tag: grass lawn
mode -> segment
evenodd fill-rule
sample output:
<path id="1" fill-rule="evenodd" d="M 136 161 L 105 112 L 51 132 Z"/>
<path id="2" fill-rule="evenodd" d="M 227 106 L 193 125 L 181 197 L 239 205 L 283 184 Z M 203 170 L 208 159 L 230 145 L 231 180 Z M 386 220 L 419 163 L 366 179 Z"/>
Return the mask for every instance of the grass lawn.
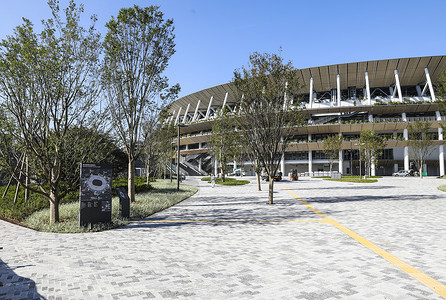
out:
<path id="1" fill-rule="evenodd" d="M 221 178 L 216 178 L 216 184 L 225 185 L 244 185 L 250 183 L 250 181 L 246 180 L 241 180 L 234 178 L 226 177 L 224 182 L 223 183 Z M 204 177 L 200 180 L 202 181 L 206 181 L 209 183 L 211 183 L 211 178 L 209 177 Z"/>
<path id="2" fill-rule="evenodd" d="M 445 185 L 441 185 L 436 188 L 441 191 L 446 192 L 446 183 Z"/>
<path id="3" fill-rule="evenodd" d="M 366 179 L 352 178 L 348 178 L 334 179 L 329 178 L 324 180 L 336 181 L 345 182 L 362 183 L 373 183 L 379 181 L 376 179 Z"/>
<path id="4" fill-rule="evenodd" d="M 342 179 L 351 179 L 355 178 L 359 179 L 359 175 L 342 175 Z M 316 176 L 311 178 L 321 178 L 326 179 L 330 178 L 331 180 L 331 176 Z M 367 176 L 367 179 L 372 178 L 382 178 L 382 176 Z M 360 176 L 363 177 L 364 177 L 364 175 Z"/>
<path id="5" fill-rule="evenodd" d="M 130 218 L 143 218 L 170 207 L 193 195 L 198 191 L 197 187 L 181 184 L 180 191 L 176 192 L 176 182 L 171 182 L 168 180 L 159 179 L 155 182 L 150 182 L 154 189 L 148 192 L 135 195 L 135 202 L 130 204 Z M 49 224 L 49 209 L 43 209 L 33 214 L 23 221 L 23 225 L 27 226 L 40 231 L 51 232 L 68 233 L 89 232 L 88 228 L 79 227 L 79 202 L 61 204 L 60 209 L 60 222 L 54 225 Z M 112 224 L 96 224 L 91 231 L 100 231 L 118 227 L 128 224 L 128 220 L 119 219 L 119 198 L 115 196 L 112 200 Z"/>

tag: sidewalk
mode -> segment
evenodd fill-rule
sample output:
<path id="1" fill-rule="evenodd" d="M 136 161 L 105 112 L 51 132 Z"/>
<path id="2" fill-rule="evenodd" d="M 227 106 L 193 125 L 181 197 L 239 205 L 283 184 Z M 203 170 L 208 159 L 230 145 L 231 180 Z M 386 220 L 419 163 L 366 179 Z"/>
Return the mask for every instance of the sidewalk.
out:
<path id="1" fill-rule="evenodd" d="M 257 191 L 254 179 L 246 186 L 212 186 L 193 178 L 189 178 L 183 183 L 200 185 L 199 192 L 188 200 L 144 220 L 136 221 L 125 227 L 105 232 L 86 234 L 64 234 L 42 233 L 0 221 L 0 283 L 0 299 L 40 298 L 55 299 L 182 299 L 444 299 L 429 287 L 377 254 L 313 211 L 309 207 L 313 208 L 409 265 L 444 286 L 446 282 L 446 209 L 446 195 L 435 188 L 444 181 L 433 179 L 403 178 L 382 178 L 375 184 L 359 184 L 334 182 L 305 178 L 297 182 L 280 182 L 275 184 L 275 205 L 267 205 L 267 184 L 263 184 L 263 192 Z M 302 200 L 296 199 L 291 192 Z"/>

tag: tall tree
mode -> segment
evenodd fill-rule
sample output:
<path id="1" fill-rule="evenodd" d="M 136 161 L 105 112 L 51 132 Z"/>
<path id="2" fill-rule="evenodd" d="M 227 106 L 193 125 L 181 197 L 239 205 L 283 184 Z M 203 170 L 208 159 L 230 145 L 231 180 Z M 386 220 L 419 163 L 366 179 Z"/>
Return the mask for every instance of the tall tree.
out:
<path id="1" fill-rule="evenodd" d="M 379 158 L 381 152 L 384 147 L 384 143 L 383 138 L 373 131 L 369 130 L 363 130 L 361 132 L 359 140 L 361 153 L 360 154 L 365 162 L 366 168 L 368 175 L 371 175 L 371 168 L 372 164 L 377 165 L 378 161 L 378 156 Z"/>
<path id="2" fill-rule="evenodd" d="M 293 127 L 301 124 L 301 112 L 299 108 L 300 102 L 298 98 L 300 87 L 297 70 L 292 66 L 291 62 L 285 63 L 279 54 L 261 54 L 257 52 L 249 56 L 249 66 L 234 71 L 234 78 L 233 82 L 240 100 L 241 114 L 236 118 L 238 126 L 250 148 L 266 171 L 269 179 L 269 204 L 273 204 L 274 176 L 278 169 L 282 157 L 292 135 Z"/>
<path id="3" fill-rule="evenodd" d="M 408 144 L 410 148 L 410 153 L 420 174 L 420 178 L 422 178 L 423 166 L 427 158 L 432 152 L 434 150 L 433 143 L 433 134 L 429 132 L 431 125 L 428 121 L 422 122 L 417 120 L 414 124 L 408 124 L 408 138 L 409 136 Z"/>
<path id="4" fill-rule="evenodd" d="M 13 35 L 8 37 L 0 43 L 0 90 L 1 108 L 4 112 L 0 134 L 2 144 L 0 154 L 3 166 L 8 168 L 17 181 L 28 189 L 48 197 L 50 204 L 50 223 L 59 222 L 59 202 L 73 187 L 78 178 L 74 175 L 79 168 L 79 162 L 88 156 L 95 141 L 93 136 L 84 136 L 76 134 L 76 129 L 100 127 L 98 123 L 103 119 L 94 113 L 93 109 L 97 103 L 99 88 L 97 80 L 99 56 L 101 51 L 100 36 L 95 29 L 95 17 L 91 17 L 92 25 L 86 30 L 79 23 L 83 8 L 71 0 L 62 17 L 57 0 L 49 0 L 48 3 L 54 17 L 43 22 L 43 31 L 38 34 L 34 32 L 33 24 L 25 18 L 24 23 L 16 28 Z M 19 176 L 22 172 L 15 172 L 19 157 L 28 157 L 29 172 L 25 177 Z M 32 179 L 25 182 L 23 178 Z"/>
<path id="5" fill-rule="evenodd" d="M 222 182 L 225 182 L 225 170 L 228 162 L 232 160 L 237 156 L 240 147 L 239 142 L 239 138 L 240 134 L 235 129 L 233 117 L 224 107 L 221 111 L 219 111 L 217 116 L 212 127 L 211 135 L 209 145 L 211 148 L 214 155 L 217 160 L 219 165 L 222 178 Z"/>
<path id="6" fill-rule="evenodd" d="M 341 151 L 342 147 L 343 138 L 339 135 L 328 136 L 325 140 L 324 138 L 323 150 L 330 163 L 330 172 L 332 171 L 332 167 L 335 160 L 339 158 L 339 152 Z M 339 170 L 340 174 L 343 170 Z"/>
<path id="7" fill-rule="evenodd" d="M 104 43 L 105 58 L 103 68 L 103 84 L 108 96 L 108 106 L 112 119 L 113 127 L 127 153 L 128 159 L 128 192 L 131 203 L 135 198 L 135 162 L 143 149 L 142 145 L 147 135 L 141 127 L 144 122 L 160 112 L 162 108 L 178 94 L 179 88 L 178 84 L 168 89 L 168 79 L 162 75 L 168 65 L 169 60 L 175 52 L 174 48 L 173 19 L 164 20 L 163 14 L 156 5 L 142 8 L 135 5 L 134 7 L 121 9 L 117 17 L 113 17 L 106 25 L 108 30 Z"/>
<path id="8" fill-rule="evenodd" d="M 166 178 L 167 172 L 167 168 L 172 159 L 172 150 L 171 152 L 172 142 L 173 138 L 176 136 L 176 132 L 175 127 L 170 124 L 161 124 L 161 123 L 151 130 L 152 129 L 144 129 L 149 131 L 150 135 L 146 139 L 144 150 L 145 163 L 147 172 L 147 184 L 149 181 L 149 174 L 153 171 L 157 172 L 158 175 Z"/>

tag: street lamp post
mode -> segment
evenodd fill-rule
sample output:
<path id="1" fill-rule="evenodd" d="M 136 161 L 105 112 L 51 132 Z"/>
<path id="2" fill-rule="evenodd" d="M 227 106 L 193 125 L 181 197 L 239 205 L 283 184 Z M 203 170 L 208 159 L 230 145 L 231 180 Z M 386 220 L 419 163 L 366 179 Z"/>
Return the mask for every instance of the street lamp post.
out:
<path id="1" fill-rule="evenodd" d="M 170 177 L 170 181 L 172 184 L 172 165 L 173 149 L 173 139 L 171 136 L 170 143 L 170 152 L 169 163 Z"/>
<path id="2" fill-rule="evenodd" d="M 178 123 L 178 127 L 177 144 L 177 191 L 179 191 L 180 175 L 180 129 L 181 127 L 185 127 L 185 125 L 181 123 Z"/>

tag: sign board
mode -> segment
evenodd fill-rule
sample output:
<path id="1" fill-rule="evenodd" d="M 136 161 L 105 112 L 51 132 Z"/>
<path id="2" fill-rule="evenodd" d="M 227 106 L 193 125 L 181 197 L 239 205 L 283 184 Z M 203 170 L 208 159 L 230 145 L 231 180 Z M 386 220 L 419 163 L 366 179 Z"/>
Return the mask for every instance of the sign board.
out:
<path id="1" fill-rule="evenodd" d="M 119 211 L 119 216 L 122 218 L 130 218 L 130 200 L 126 191 L 125 188 L 121 187 L 117 187 L 119 188 L 116 188 L 117 195 L 118 195 L 120 200 Z"/>
<path id="2" fill-rule="evenodd" d="M 98 223 L 111 223 L 112 203 L 112 168 L 110 165 L 98 164 L 81 164 L 80 185 L 80 191 L 79 195 L 80 201 L 80 207 L 79 218 L 80 226 L 92 225 Z"/>

